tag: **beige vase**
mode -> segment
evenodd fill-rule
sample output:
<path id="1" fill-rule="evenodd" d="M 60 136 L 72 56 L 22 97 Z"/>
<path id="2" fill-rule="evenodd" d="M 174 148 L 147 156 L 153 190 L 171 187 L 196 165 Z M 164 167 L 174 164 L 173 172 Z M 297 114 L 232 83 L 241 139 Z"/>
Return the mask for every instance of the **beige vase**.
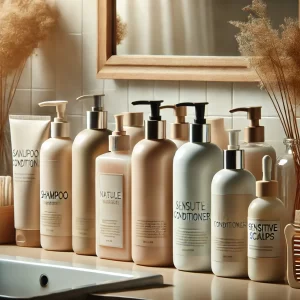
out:
<path id="1" fill-rule="evenodd" d="M 3 131 L 0 128 L 0 176 L 12 176 L 12 159 L 11 150 L 10 131 L 9 124 L 8 122 Z"/>

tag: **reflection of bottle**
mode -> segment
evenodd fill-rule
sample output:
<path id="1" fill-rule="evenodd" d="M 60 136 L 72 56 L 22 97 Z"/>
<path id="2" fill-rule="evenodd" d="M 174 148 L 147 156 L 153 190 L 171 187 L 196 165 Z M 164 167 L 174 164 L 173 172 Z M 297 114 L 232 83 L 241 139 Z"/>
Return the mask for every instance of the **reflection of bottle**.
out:
<path id="1" fill-rule="evenodd" d="M 290 289 L 286 284 L 267 284 L 259 282 L 249 281 L 248 288 L 248 300 L 262 300 L 277 299 L 284 300 L 288 299 L 288 293 Z M 299 299 L 299 295 L 298 293 L 298 298 L 296 299 Z"/>
<path id="2" fill-rule="evenodd" d="M 290 286 L 294 288 L 300 288 L 300 256 L 299 252 L 300 246 L 300 210 L 295 210 L 295 217 L 294 224 L 288 224 L 285 229 L 285 235 L 287 247 L 287 279 Z"/>
<path id="3" fill-rule="evenodd" d="M 247 217 L 249 204 L 255 197 L 255 177 L 248 171 L 244 169 L 244 150 L 239 150 L 239 143 L 238 134 L 240 130 L 228 130 L 229 134 L 229 141 L 228 150 L 224 150 L 224 169 L 218 172 L 214 177 L 212 183 L 211 218 L 211 239 L 212 243 L 211 247 L 212 251 L 211 256 L 212 270 L 215 275 L 227 277 L 247 277 Z"/>

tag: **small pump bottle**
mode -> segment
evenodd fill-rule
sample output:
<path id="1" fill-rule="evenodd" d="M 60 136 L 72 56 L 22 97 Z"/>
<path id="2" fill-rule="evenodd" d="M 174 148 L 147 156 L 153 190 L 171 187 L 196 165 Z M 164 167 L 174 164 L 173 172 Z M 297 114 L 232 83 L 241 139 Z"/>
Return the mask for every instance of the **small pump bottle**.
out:
<path id="1" fill-rule="evenodd" d="M 250 122 L 250 126 L 245 128 L 244 133 L 244 138 L 245 142 L 241 145 L 241 149 L 245 149 L 245 169 L 253 174 L 257 181 L 261 179 L 262 169 L 261 163 L 262 159 L 265 155 L 269 155 L 272 159 L 273 168 L 272 173 L 272 179 L 275 179 L 276 153 L 273 147 L 265 142 L 264 131 L 264 126 L 260 126 L 259 121 L 261 118 L 261 107 L 243 107 L 230 110 L 231 113 L 243 111 L 243 112 L 247 112 L 247 117 Z"/>
<path id="2" fill-rule="evenodd" d="M 284 274 L 284 250 L 283 229 L 285 218 L 285 209 L 281 200 L 277 198 L 278 188 L 278 182 L 271 179 L 272 165 L 272 160 L 270 156 L 266 155 L 262 159 L 263 179 L 256 182 L 256 194 L 258 198 L 254 199 L 251 203 L 248 210 L 248 275 L 251 280 L 265 282 L 273 282 L 283 280 Z"/>
<path id="3" fill-rule="evenodd" d="M 211 185 L 213 177 L 222 167 L 222 153 L 220 148 L 210 142 L 210 125 L 206 124 L 205 113 L 205 105 L 209 103 L 180 103 L 175 106 L 195 106 L 196 117 L 193 124 L 190 124 L 190 141 L 179 148 L 176 153 L 173 165 L 173 259 L 175 267 L 180 270 L 189 271 L 202 272 L 211 271 Z"/>
<path id="4" fill-rule="evenodd" d="M 94 105 L 91 111 L 87 111 L 87 128 L 79 133 L 76 137 L 73 144 L 72 163 L 72 192 L 73 196 L 72 211 L 72 239 L 73 250 L 76 254 L 89 255 L 96 255 L 95 208 L 95 163 L 97 156 L 108 152 L 108 136 L 112 133 L 107 128 L 107 111 L 104 111 L 103 104 L 103 95 L 84 95 L 76 99 L 79 100 L 94 99 Z"/>
<path id="5" fill-rule="evenodd" d="M 126 261 L 132 261 L 131 250 L 131 166 L 130 143 L 130 138 L 123 129 L 123 115 L 115 115 L 116 127 L 114 132 L 109 137 L 109 153 L 103 154 L 97 157 L 96 162 L 96 252 L 98 257 L 108 259 Z"/>
<path id="6" fill-rule="evenodd" d="M 175 144 L 166 138 L 166 121 L 161 119 L 159 106 L 164 101 L 137 101 L 132 103 L 134 105 L 150 105 L 151 109 L 151 114 L 149 120 L 145 121 L 145 139 L 142 140 L 134 147 L 132 155 L 132 257 L 134 262 L 141 265 L 162 267 L 173 265 L 172 254 L 172 212 L 173 184 L 172 180 L 173 166 L 173 158 L 177 148 Z"/>
<path id="7" fill-rule="evenodd" d="M 123 117 L 123 127 L 126 132 L 130 137 L 130 151 L 131 153 L 133 149 L 136 144 L 140 141 L 145 138 L 144 126 L 143 121 L 144 123 L 143 116 L 143 112 L 126 112 L 121 114 L 125 117 Z"/>
<path id="8" fill-rule="evenodd" d="M 176 121 L 175 122 L 170 124 L 171 125 L 170 140 L 174 142 L 176 144 L 177 148 L 179 148 L 184 144 L 188 142 L 189 136 L 189 123 L 185 122 L 185 118 L 187 114 L 187 110 L 186 107 L 182 106 L 180 107 L 176 107 L 176 105 L 169 105 L 167 106 L 161 106 L 160 109 L 164 109 L 169 108 L 173 109 L 176 117 Z"/>
<path id="9" fill-rule="evenodd" d="M 211 261 L 213 273 L 218 276 L 229 277 L 248 277 L 247 260 L 247 217 L 249 204 L 255 197 L 255 187 L 256 181 L 254 176 L 248 171 L 244 169 L 244 150 L 240 150 L 238 134 L 241 130 L 228 130 L 229 136 L 229 141 L 228 150 L 223 150 L 223 163 L 224 169 L 218 172 L 213 178 L 211 190 L 212 194 L 211 207 Z"/>
<path id="10" fill-rule="evenodd" d="M 51 106 L 56 106 L 57 116 L 51 124 L 51 138 L 47 140 L 42 144 L 40 154 L 40 223 L 41 245 L 45 250 L 64 251 L 68 251 L 72 250 L 72 141 L 69 136 L 69 124 L 66 120 L 65 116 L 65 112 L 67 101 L 48 101 L 39 103 L 40 107 Z"/>

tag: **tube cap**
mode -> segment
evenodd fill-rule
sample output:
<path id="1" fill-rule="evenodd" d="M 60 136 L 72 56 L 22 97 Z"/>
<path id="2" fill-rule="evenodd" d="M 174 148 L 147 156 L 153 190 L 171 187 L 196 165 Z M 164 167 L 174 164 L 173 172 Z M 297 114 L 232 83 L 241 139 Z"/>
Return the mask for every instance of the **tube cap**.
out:
<path id="1" fill-rule="evenodd" d="M 276 198 L 278 193 L 278 182 L 274 180 L 271 180 L 272 176 L 271 177 L 272 167 L 272 159 L 269 155 L 265 155 L 262 160 L 263 173 L 263 177 L 261 181 L 257 181 L 256 184 L 256 191 L 257 197 L 272 197 Z"/>
<path id="2" fill-rule="evenodd" d="M 114 115 L 116 124 L 115 131 L 113 131 L 112 135 L 109 136 L 109 151 L 125 151 L 130 150 L 130 138 L 123 129 L 123 114 L 119 114 L 121 115 Z"/>
<path id="3" fill-rule="evenodd" d="M 41 246 L 40 241 L 40 230 L 24 230 L 16 229 L 16 243 L 18 246 L 25 247 L 39 247 Z"/>
<path id="4" fill-rule="evenodd" d="M 68 101 L 62 100 L 56 100 L 54 101 L 47 101 L 39 103 L 39 107 L 44 107 L 55 106 L 56 108 L 57 117 L 54 118 L 54 122 L 51 122 L 51 137 L 56 138 L 62 138 L 69 137 L 70 135 L 70 127 L 65 117 L 65 112 Z"/>
<path id="5" fill-rule="evenodd" d="M 243 169 L 244 167 L 244 150 L 240 150 L 239 141 L 239 134 L 240 130 L 239 130 L 229 129 L 231 130 L 227 130 L 227 131 L 229 135 L 229 141 L 228 150 L 224 150 L 223 158 L 224 160 L 223 165 L 224 163 L 224 169 Z"/>
<path id="6" fill-rule="evenodd" d="M 232 113 L 241 111 L 246 112 L 247 112 L 247 117 L 250 121 L 250 126 L 246 127 L 244 133 L 245 138 L 245 142 L 250 143 L 260 142 L 264 142 L 264 126 L 260 126 L 259 121 L 261 118 L 261 106 L 257 106 L 259 107 L 246 107 L 236 108 L 229 111 Z"/>
<path id="7" fill-rule="evenodd" d="M 125 112 L 121 114 L 125 117 L 123 117 L 123 124 L 124 126 L 135 127 L 142 127 L 143 125 L 144 120 L 143 119 L 143 112 Z"/>
<path id="8" fill-rule="evenodd" d="M 107 129 L 107 111 L 104 111 L 103 102 L 103 97 L 106 95 L 102 94 L 97 94 L 93 95 L 83 95 L 79 97 L 76 99 L 77 101 L 82 100 L 91 99 L 91 97 L 94 101 L 94 106 L 92 106 L 91 111 L 87 111 L 87 128 L 90 129 Z"/>

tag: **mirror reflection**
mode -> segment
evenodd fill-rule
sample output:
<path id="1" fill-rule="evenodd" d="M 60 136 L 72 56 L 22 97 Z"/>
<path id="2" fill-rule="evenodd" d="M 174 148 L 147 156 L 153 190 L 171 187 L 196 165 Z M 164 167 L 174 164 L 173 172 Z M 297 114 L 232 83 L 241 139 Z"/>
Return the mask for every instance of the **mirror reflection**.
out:
<path id="1" fill-rule="evenodd" d="M 239 56 L 238 47 L 234 36 L 239 30 L 227 22 L 231 20 L 247 21 L 247 13 L 243 12 L 242 8 L 250 4 L 252 0 L 117 0 L 117 14 L 126 26 L 127 33 L 117 48 L 117 55 L 178 55 L 201 56 Z M 268 7 L 268 13 L 275 27 L 282 23 L 285 17 L 298 18 L 298 0 L 265 0 Z"/>

